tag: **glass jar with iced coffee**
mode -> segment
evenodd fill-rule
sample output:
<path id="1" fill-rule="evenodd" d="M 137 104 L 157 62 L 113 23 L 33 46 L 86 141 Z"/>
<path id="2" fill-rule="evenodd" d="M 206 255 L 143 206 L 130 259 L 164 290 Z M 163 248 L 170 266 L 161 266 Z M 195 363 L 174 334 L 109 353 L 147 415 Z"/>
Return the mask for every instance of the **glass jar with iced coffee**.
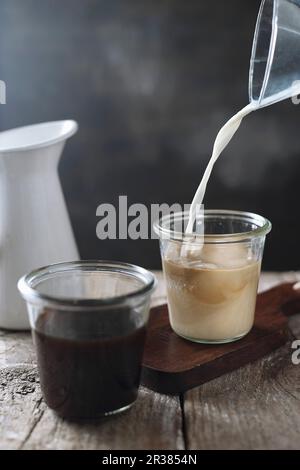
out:
<path id="1" fill-rule="evenodd" d="M 224 343 L 239 340 L 247 334 L 253 326 L 259 277 L 266 234 L 271 231 L 271 223 L 263 217 L 250 213 L 231 211 L 205 211 L 197 216 L 192 234 L 187 234 L 185 228 L 190 216 L 186 213 L 177 213 L 163 217 L 156 223 L 154 228 L 160 239 L 162 261 L 167 290 L 169 314 L 171 326 L 178 335 L 188 340 L 201 343 Z"/>

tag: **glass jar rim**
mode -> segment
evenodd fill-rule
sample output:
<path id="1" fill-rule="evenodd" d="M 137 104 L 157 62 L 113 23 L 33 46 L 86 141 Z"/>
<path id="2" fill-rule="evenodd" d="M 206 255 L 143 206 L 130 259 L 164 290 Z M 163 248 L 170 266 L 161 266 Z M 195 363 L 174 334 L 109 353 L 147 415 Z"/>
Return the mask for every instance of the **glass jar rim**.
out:
<path id="1" fill-rule="evenodd" d="M 66 308 L 80 308 L 84 307 L 95 308 L 114 306 L 139 298 L 151 293 L 157 285 L 157 281 L 153 273 L 144 268 L 132 264 L 114 261 L 98 260 L 82 260 L 78 261 L 74 261 L 57 263 L 42 267 L 32 271 L 19 279 L 18 284 L 18 288 L 23 298 L 28 302 L 34 303 L 41 302 L 48 305 L 54 305 Z M 143 282 L 143 286 L 123 295 L 109 297 L 96 299 L 94 298 L 74 298 L 54 296 L 39 292 L 37 288 L 38 284 L 49 277 L 65 273 L 79 271 L 92 271 L 96 271 L 126 274 Z"/>
<path id="2" fill-rule="evenodd" d="M 162 239 L 167 239 L 184 244 L 197 243 L 203 245 L 203 241 L 207 244 L 231 243 L 244 242 L 253 238 L 265 236 L 271 231 L 272 225 L 270 221 L 264 217 L 250 212 L 227 210 L 203 210 L 204 221 L 215 218 L 224 219 L 228 217 L 233 218 L 254 224 L 257 227 L 252 230 L 243 232 L 218 234 L 208 234 L 186 233 L 182 231 L 173 230 L 169 228 L 171 220 L 184 220 L 188 221 L 189 217 L 189 213 L 188 211 L 169 214 L 163 216 L 154 223 L 153 228 L 155 233 Z"/>

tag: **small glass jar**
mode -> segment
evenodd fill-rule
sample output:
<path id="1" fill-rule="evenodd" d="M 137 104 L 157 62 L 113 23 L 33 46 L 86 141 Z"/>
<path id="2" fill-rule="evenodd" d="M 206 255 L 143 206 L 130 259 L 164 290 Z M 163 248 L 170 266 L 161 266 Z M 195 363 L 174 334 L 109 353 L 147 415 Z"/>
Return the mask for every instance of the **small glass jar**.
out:
<path id="1" fill-rule="evenodd" d="M 197 216 L 194 229 L 195 233 L 185 234 L 189 213 L 177 213 L 165 216 L 154 224 L 154 230 L 159 235 L 162 261 L 167 292 L 170 323 L 174 331 L 180 336 L 188 340 L 201 343 L 225 343 L 242 339 L 253 327 L 258 284 L 266 235 L 271 231 L 271 223 L 261 216 L 245 212 L 214 210 L 207 210 Z"/>
<path id="2" fill-rule="evenodd" d="M 44 398 L 49 407 L 62 417 L 71 419 L 86 418 L 94 418 L 122 411 L 130 407 L 137 398 L 147 322 L 149 313 L 151 295 L 156 283 L 154 275 L 145 269 L 125 263 L 98 261 L 78 261 L 51 265 L 34 271 L 20 279 L 18 287 L 27 304 L 29 317 L 36 349 L 41 386 Z"/>

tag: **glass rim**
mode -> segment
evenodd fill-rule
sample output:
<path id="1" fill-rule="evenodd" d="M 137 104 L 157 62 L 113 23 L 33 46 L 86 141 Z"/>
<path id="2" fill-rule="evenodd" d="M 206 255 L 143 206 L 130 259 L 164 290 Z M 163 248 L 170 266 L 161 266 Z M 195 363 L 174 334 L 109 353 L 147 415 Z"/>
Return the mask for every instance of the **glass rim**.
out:
<path id="1" fill-rule="evenodd" d="M 133 264 L 114 261 L 98 260 L 81 260 L 77 261 L 62 262 L 51 264 L 34 270 L 20 278 L 17 285 L 20 293 L 26 302 L 33 303 L 37 303 L 41 302 L 48 305 L 54 305 L 66 308 L 80 308 L 84 307 L 95 308 L 107 307 L 119 305 L 133 299 L 141 297 L 151 293 L 155 289 L 157 282 L 155 275 L 148 270 Z M 144 285 L 126 294 L 111 297 L 95 299 L 96 298 L 74 298 L 54 296 L 39 292 L 37 288 L 39 282 L 51 275 L 79 271 L 96 271 L 126 274 L 142 281 Z M 37 284 L 33 285 L 35 281 Z"/>
<path id="2" fill-rule="evenodd" d="M 203 210 L 204 220 L 206 219 L 219 217 L 221 219 L 228 217 L 245 220 L 244 221 L 255 223 L 254 224 L 258 227 L 250 231 L 244 232 L 217 234 L 207 234 L 187 233 L 180 231 L 172 230 L 169 228 L 164 227 L 164 223 L 171 220 L 172 217 L 175 220 L 188 220 L 189 216 L 189 211 L 178 212 L 171 214 L 167 214 L 156 221 L 153 226 L 154 232 L 161 238 L 179 242 L 182 244 L 189 243 L 211 244 L 232 243 L 242 242 L 254 238 L 267 235 L 272 230 L 272 225 L 270 221 L 264 217 L 250 212 L 227 210 Z"/>

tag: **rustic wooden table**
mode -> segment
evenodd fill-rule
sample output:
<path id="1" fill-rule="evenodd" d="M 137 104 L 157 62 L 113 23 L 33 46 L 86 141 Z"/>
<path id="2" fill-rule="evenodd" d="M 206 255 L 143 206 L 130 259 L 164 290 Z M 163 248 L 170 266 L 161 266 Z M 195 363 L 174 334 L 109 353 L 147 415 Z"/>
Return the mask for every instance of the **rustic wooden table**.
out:
<path id="1" fill-rule="evenodd" d="M 171 397 L 158 394 L 142 388 L 135 406 L 124 414 L 98 422 L 81 424 L 67 422 L 58 418 L 45 404 L 41 396 L 32 341 L 29 333 L 4 332 L 0 330 L 0 448 L 7 449 L 190 449 L 300 449 L 300 366 L 293 365 L 291 361 L 291 344 L 287 345 L 259 361 L 212 381 L 181 396 Z M 260 291 L 282 282 L 300 280 L 300 273 L 264 273 L 261 278 Z M 161 273 L 157 273 L 159 285 L 153 300 L 155 305 L 165 302 L 165 291 Z M 290 327 L 296 337 L 300 338 L 300 315 L 290 319 Z"/>

